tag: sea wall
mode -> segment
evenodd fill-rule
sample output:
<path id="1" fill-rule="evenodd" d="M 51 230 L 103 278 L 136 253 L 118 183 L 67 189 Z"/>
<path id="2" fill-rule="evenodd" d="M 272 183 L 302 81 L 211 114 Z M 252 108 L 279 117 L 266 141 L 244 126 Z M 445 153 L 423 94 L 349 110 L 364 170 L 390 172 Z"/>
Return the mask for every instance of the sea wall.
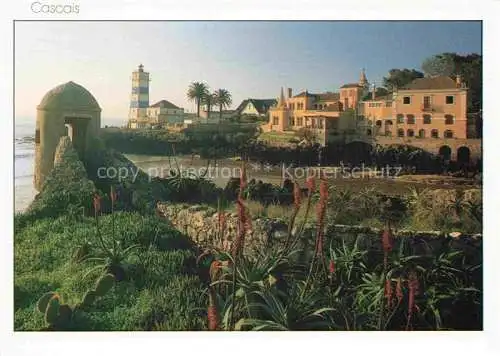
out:
<path id="1" fill-rule="evenodd" d="M 157 211 L 166 218 L 179 230 L 190 237 L 194 242 L 201 246 L 213 246 L 228 251 L 237 234 L 238 218 L 236 213 L 227 213 L 224 231 L 220 232 L 218 212 L 213 208 L 201 205 L 191 206 L 183 204 L 157 203 Z M 447 233 L 439 231 L 424 231 L 394 230 L 396 248 L 403 241 L 407 242 L 415 254 L 426 254 L 431 253 L 444 243 L 449 243 L 455 248 L 480 257 L 482 245 L 482 234 L 465 234 L 458 232 Z M 284 242 L 288 234 L 288 225 L 286 220 L 263 218 L 252 219 L 252 227 L 245 236 L 245 253 L 252 253 L 263 248 Z M 358 238 L 361 248 L 380 249 L 382 230 L 370 227 L 330 224 L 325 227 L 325 246 L 329 246 L 331 239 L 343 239 L 348 242 Z M 315 224 L 306 224 L 300 241 L 304 250 L 313 251 L 316 232 Z M 294 227 L 291 234 L 295 234 L 300 227 Z"/>

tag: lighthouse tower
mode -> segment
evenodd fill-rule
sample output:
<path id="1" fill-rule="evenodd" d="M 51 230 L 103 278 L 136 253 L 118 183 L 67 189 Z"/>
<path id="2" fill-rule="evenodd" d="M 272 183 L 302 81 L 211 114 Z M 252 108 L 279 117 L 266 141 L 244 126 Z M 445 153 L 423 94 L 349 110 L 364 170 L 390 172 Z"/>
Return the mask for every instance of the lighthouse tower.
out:
<path id="1" fill-rule="evenodd" d="M 129 121 L 142 120 L 147 119 L 147 109 L 149 106 L 149 73 L 144 71 L 144 67 L 141 63 L 137 70 L 132 73 L 132 89 L 130 102 Z"/>

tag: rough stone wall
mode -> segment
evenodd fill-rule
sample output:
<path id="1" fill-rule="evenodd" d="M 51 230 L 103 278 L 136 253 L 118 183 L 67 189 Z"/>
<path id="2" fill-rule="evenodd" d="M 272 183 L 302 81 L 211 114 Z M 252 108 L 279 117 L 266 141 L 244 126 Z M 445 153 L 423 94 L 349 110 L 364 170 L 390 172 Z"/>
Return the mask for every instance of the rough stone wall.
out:
<path id="1" fill-rule="evenodd" d="M 158 203 L 157 208 L 158 212 L 170 221 L 179 230 L 192 238 L 194 242 L 201 246 L 212 246 L 229 251 L 232 243 L 237 234 L 238 219 L 236 213 L 227 213 L 226 227 L 222 235 L 219 233 L 218 212 L 213 208 L 201 205 L 191 206 L 184 204 Z M 479 251 L 482 241 L 482 234 L 468 235 L 457 232 L 449 234 L 437 231 L 418 231 L 401 230 L 393 232 L 397 241 L 407 237 L 417 253 L 425 253 L 434 245 L 439 244 L 446 240 L 450 240 L 458 249 Z M 285 241 L 288 232 L 287 221 L 265 218 L 252 219 L 252 229 L 247 232 L 245 239 L 245 253 L 251 253 L 258 249 Z M 364 247 L 379 249 L 382 231 L 375 228 L 332 224 L 326 226 L 326 237 L 325 246 L 329 246 L 329 239 L 340 239 L 351 240 L 362 237 Z M 306 224 L 303 231 L 302 248 L 312 251 L 314 246 L 316 227 L 312 224 Z M 293 229 L 292 233 L 296 232 L 297 228 Z"/>
<path id="2" fill-rule="evenodd" d="M 470 151 L 470 155 L 471 159 L 477 159 L 482 157 L 482 139 L 446 139 L 442 138 L 438 139 L 428 138 L 415 138 L 381 137 L 380 136 L 375 139 L 377 144 L 384 145 L 392 145 L 397 144 L 414 146 L 435 154 L 439 154 L 439 149 L 443 146 L 449 146 L 451 150 L 451 160 L 457 160 L 457 152 L 460 147 L 468 147 Z"/>

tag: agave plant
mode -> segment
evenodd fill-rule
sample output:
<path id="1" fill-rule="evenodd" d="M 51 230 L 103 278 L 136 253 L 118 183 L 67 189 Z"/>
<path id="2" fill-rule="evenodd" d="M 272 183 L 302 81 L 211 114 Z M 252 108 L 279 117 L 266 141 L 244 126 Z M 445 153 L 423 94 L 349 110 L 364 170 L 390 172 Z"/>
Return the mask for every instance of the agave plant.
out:
<path id="1" fill-rule="evenodd" d="M 307 288 L 305 280 L 293 284 L 289 293 L 284 295 L 278 290 L 257 290 L 253 292 L 261 301 L 249 304 L 254 312 L 255 317 L 242 318 L 236 323 L 235 330 L 250 330 L 254 331 L 265 330 L 269 331 L 273 330 L 277 331 L 298 330 L 332 330 L 337 328 L 329 313 L 336 311 L 333 308 L 326 306 L 324 293 L 319 290 L 312 290 L 308 289 L 304 294 L 304 288 Z"/>

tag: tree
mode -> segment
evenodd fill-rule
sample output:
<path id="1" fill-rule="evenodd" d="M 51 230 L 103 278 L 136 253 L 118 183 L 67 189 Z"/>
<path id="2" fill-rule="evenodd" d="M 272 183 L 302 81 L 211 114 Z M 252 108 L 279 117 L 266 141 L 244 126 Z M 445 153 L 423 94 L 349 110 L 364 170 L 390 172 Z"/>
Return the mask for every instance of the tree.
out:
<path id="1" fill-rule="evenodd" d="M 455 80 L 458 74 L 462 77 L 462 81 L 466 84 L 469 89 L 469 98 L 468 113 L 476 113 L 480 111 L 482 107 L 482 56 L 475 53 L 464 55 L 460 55 L 456 53 L 450 53 L 448 52 L 435 55 L 424 60 L 422 67 L 426 75 L 431 76 L 444 75 L 449 76 Z"/>
<path id="2" fill-rule="evenodd" d="M 222 113 L 223 109 L 229 107 L 232 103 L 232 99 L 231 95 L 228 90 L 224 89 L 217 89 L 214 94 L 215 98 L 215 102 L 219 107 L 219 118 L 221 122 L 222 120 Z"/>
<path id="3" fill-rule="evenodd" d="M 416 79 L 425 77 L 423 73 L 414 69 L 410 69 L 404 68 L 406 69 L 391 69 L 388 76 L 383 78 L 383 84 L 386 89 L 390 92 L 394 91 L 400 88 Z"/>
<path id="4" fill-rule="evenodd" d="M 204 83 L 198 82 L 195 82 L 191 83 L 188 89 L 187 95 L 188 99 L 195 102 L 197 106 L 197 117 L 200 117 L 200 106 L 202 103 L 203 99 L 208 92 L 208 86 Z"/>
<path id="5" fill-rule="evenodd" d="M 377 87 L 375 91 L 375 96 L 378 97 L 385 96 L 389 94 L 389 91 L 385 88 L 381 87 Z M 362 100 L 364 101 L 367 100 L 371 100 L 372 98 L 372 92 L 370 92 L 365 95 Z"/>
<path id="6" fill-rule="evenodd" d="M 206 92 L 202 99 L 202 103 L 206 106 L 207 115 L 207 119 L 211 118 L 210 117 L 211 110 L 214 105 L 216 105 L 216 98 L 215 93 L 210 93 Z"/>

